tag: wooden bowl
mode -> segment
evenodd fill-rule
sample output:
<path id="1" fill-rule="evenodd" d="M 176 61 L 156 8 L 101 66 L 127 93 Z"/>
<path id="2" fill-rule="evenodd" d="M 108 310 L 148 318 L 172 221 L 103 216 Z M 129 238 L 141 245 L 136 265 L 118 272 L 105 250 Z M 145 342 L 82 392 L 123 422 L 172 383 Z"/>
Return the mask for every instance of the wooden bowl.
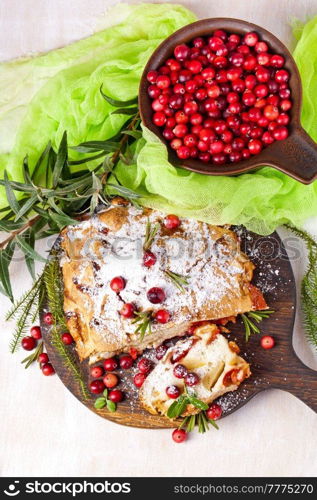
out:
<path id="1" fill-rule="evenodd" d="M 158 47 L 149 60 L 142 75 L 139 92 L 139 107 L 142 120 L 145 126 L 158 136 L 163 143 L 167 146 L 170 162 L 177 166 L 181 166 L 188 170 L 208 175 L 232 175 L 244 173 L 266 165 L 272 166 L 306 185 L 317 179 L 317 146 L 301 126 L 300 119 L 302 99 L 302 89 L 300 76 L 295 61 L 288 50 L 273 34 L 258 26 L 241 20 L 226 18 L 212 18 L 202 20 L 188 25 L 177 31 L 169 37 Z M 151 70 L 157 70 L 169 57 L 173 57 L 173 52 L 176 45 L 189 42 L 199 36 L 210 36 L 216 29 L 223 29 L 229 32 L 243 35 L 250 31 L 256 31 L 264 41 L 268 42 L 271 49 L 276 53 L 282 54 L 285 58 L 285 68 L 289 71 L 291 76 L 289 82 L 292 94 L 293 106 L 290 111 L 291 121 L 289 127 L 289 137 L 285 140 L 275 142 L 267 147 L 259 154 L 249 159 L 233 164 L 232 163 L 219 166 L 209 163 L 204 163 L 197 159 L 180 160 L 163 137 L 160 128 L 153 124 L 151 102 L 147 92 L 149 84 L 146 77 L 147 73 Z"/>

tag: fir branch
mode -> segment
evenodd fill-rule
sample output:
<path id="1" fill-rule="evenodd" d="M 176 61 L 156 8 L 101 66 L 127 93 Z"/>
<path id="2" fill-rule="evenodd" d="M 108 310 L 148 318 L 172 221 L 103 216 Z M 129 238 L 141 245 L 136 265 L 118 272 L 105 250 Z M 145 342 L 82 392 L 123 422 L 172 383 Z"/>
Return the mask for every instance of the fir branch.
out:
<path id="1" fill-rule="evenodd" d="M 188 283 L 189 277 L 187 276 L 183 276 L 179 274 L 173 272 L 169 270 L 165 270 L 164 273 L 174 284 L 182 293 L 185 293 L 186 290 L 185 290 L 184 286 L 189 286 L 189 281 Z"/>
<path id="2" fill-rule="evenodd" d="M 145 236 L 143 245 L 143 249 L 144 251 L 148 251 L 151 247 L 154 241 L 156 235 L 160 228 L 160 224 L 156 223 L 153 228 L 152 226 L 149 219 L 147 220 Z"/>
<path id="3" fill-rule="evenodd" d="M 46 266 L 44 272 L 44 278 L 45 288 L 47 296 L 49 309 L 53 316 L 54 322 L 50 331 L 50 337 L 51 343 L 55 348 L 66 366 L 80 385 L 82 394 L 85 399 L 89 399 L 90 395 L 85 384 L 84 378 L 75 355 L 61 340 L 61 333 L 67 329 L 63 307 L 63 297 L 62 278 L 58 258 L 53 252 L 52 257 Z"/>
<path id="4" fill-rule="evenodd" d="M 301 306 L 303 311 L 305 332 L 308 341 L 317 349 L 317 243 L 313 237 L 306 231 L 286 224 L 286 227 L 305 242 L 308 252 L 308 266 L 302 281 L 301 288 Z"/>
<path id="5" fill-rule="evenodd" d="M 241 315 L 242 320 L 245 328 L 245 341 L 247 342 L 252 334 L 260 334 L 260 329 L 256 326 L 255 322 L 260 323 L 264 319 L 268 318 L 276 311 L 270 310 L 260 310 L 256 311 L 250 311 Z"/>

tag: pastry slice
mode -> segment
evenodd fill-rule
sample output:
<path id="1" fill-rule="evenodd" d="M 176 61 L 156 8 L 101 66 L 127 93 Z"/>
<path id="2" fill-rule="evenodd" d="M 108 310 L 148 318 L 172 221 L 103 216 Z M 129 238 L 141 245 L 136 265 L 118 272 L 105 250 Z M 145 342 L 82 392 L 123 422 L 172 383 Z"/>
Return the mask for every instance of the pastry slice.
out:
<path id="1" fill-rule="evenodd" d="M 239 354 L 239 348 L 235 342 L 229 342 L 219 331 L 218 327 L 213 324 L 207 324 L 197 327 L 193 336 L 179 340 L 173 347 L 169 348 L 165 355 L 148 376 L 140 390 L 139 397 L 143 407 L 152 414 L 159 414 L 166 415 L 169 408 L 175 399 L 169 398 L 166 392 L 167 387 L 176 386 L 182 395 L 185 388 L 184 378 L 179 378 L 174 375 L 174 368 L 180 364 L 189 372 L 198 375 L 200 381 L 191 388 L 198 399 L 208 404 L 227 392 L 235 391 L 243 381 L 251 375 L 250 366 Z M 192 415 L 199 412 L 197 408 L 188 404 L 182 416 Z"/>
<path id="2" fill-rule="evenodd" d="M 180 218 L 177 227 L 167 228 L 164 222 L 165 214 L 155 210 L 145 209 L 140 210 L 124 203 L 111 206 L 76 226 L 69 226 L 61 233 L 61 245 L 63 252 L 61 263 L 64 285 L 64 307 L 68 328 L 76 342 L 76 346 L 80 359 L 90 358 L 91 362 L 133 349 L 142 352 L 145 348 L 155 347 L 167 339 L 184 334 L 193 323 L 207 320 L 234 317 L 243 312 L 266 307 L 262 294 L 251 283 L 254 265 L 241 250 L 239 240 L 234 232 L 225 227 L 214 226 L 193 220 Z M 168 322 L 151 321 L 151 330 L 147 330 L 145 335 L 139 334 L 133 317 L 126 317 L 119 313 L 125 303 L 133 307 L 137 313 L 146 313 L 153 317 L 158 310 L 163 309 L 168 312 L 170 318 Z M 148 291 L 159 288 L 164 293 L 164 300 L 154 301 L 149 299 Z M 124 281 L 124 286 L 118 294 L 110 288 L 114 277 L 121 277 Z M 145 244 L 153 262 L 144 261 Z M 147 233 L 149 227 L 154 236 L 149 243 Z"/>

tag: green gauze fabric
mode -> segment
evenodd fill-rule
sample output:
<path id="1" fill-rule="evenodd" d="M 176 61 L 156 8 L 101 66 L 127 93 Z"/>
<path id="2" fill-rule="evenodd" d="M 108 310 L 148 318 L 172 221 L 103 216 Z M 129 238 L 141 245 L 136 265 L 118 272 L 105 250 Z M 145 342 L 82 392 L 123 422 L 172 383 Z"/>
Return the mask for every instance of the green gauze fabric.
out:
<path id="1" fill-rule="evenodd" d="M 70 46 L 39 57 L 0 65 L 0 170 L 6 168 L 12 178 L 21 179 L 21 159 L 28 153 L 31 165 L 50 138 L 55 146 L 59 141 L 64 130 L 68 130 L 69 144 L 74 145 L 82 141 L 106 139 L 114 134 L 122 125 L 124 117 L 110 115 L 112 108 L 100 98 L 99 87 L 102 82 L 105 92 L 114 97 L 125 100 L 136 95 L 143 67 L 156 46 L 167 36 L 178 28 L 195 20 L 195 16 L 183 7 L 169 4 L 128 6 L 120 4 L 121 20 L 118 24 Z M 116 169 L 117 176 L 124 185 L 139 192 L 145 205 L 218 224 L 230 223 L 241 224 L 261 234 L 268 234 L 281 224 L 288 222 L 298 225 L 309 216 L 317 214 L 317 182 L 309 186 L 305 186 L 270 168 L 264 167 L 254 173 L 235 177 L 208 177 L 175 168 L 168 162 L 166 148 L 150 131 L 144 129 L 144 137 L 137 146 L 136 165 L 119 164 Z M 299 40 L 294 54 L 302 76 L 304 91 L 303 125 L 313 138 L 317 141 L 317 17 L 296 33 Z M 3 190 L 0 194 L 0 206 L 5 203 Z M 108 16 L 115 19 L 112 13 Z"/>

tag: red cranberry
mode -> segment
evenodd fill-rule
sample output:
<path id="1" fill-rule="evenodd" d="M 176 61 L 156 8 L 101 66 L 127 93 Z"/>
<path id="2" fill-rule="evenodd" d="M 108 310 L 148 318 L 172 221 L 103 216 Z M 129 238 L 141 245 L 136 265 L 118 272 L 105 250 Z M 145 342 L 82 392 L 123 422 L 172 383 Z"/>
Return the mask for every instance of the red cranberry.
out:
<path id="1" fill-rule="evenodd" d="M 173 129 L 165 128 L 162 133 L 163 136 L 166 140 L 171 141 L 175 136 L 172 130 Z"/>
<path id="2" fill-rule="evenodd" d="M 175 229 L 179 227 L 181 223 L 179 217 L 173 214 L 168 214 L 164 219 L 164 226 L 168 229 Z"/>
<path id="3" fill-rule="evenodd" d="M 155 83 L 158 76 L 158 75 L 157 71 L 153 70 L 152 70 L 148 72 L 147 76 L 147 80 L 151 83 Z"/>
<path id="4" fill-rule="evenodd" d="M 51 363 L 44 363 L 41 368 L 43 375 L 47 376 L 51 376 L 51 375 L 55 374 L 55 371 Z"/>
<path id="5" fill-rule="evenodd" d="M 45 364 L 49 362 L 49 358 L 47 354 L 48 353 L 41 353 L 40 355 L 39 353 L 38 359 L 37 359 L 40 364 Z"/>
<path id="6" fill-rule="evenodd" d="M 292 108 L 292 102 L 289 100 L 285 100 L 287 99 L 283 100 L 282 100 L 280 104 L 280 108 L 285 112 Z"/>
<path id="7" fill-rule="evenodd" d="M 177 443 L 181 443 L 185 441 L 187 437 L 187 434 L 185 430 L 183 429 L 175 429 L 172 434 L 172 439 Z"/>
<path id="8" fill-rule="evenodd" d="M 268 145 L 274 142 L 274 139 L 270 133 L 270 132 L 267 131 L 263 133 L 262 138 L 262 142 L 267 145 Z"/>
<path id="9" fill-rule="evenodd" d="M 148 374 L 151 371 L 152 367 L 152 363 L 149 359 L 145 358 L 141 358 L 137 365 L 138 368 L 140 372 L 144 374 Z"/>
<path id="10" fill-rule="evenodd" d="M 270 104 L 265 107 L 263 112 L 265 117 L 270 121 L 272 121 L 276 120 L 279 115 L 279 111 L 277 107 L 273 105 Z"/>
<path id="11" fill-rule="evenodd" d="M 182 95 L 180 94 L 175 94 L 171 96 L 169 100 L 169 105 L 171 108 L 176 110 L 181 109 L 184 103 L 184 99 Z"/>
<path id="12" fill-rule="evenodd" d="M 288 124 L 290 120 L 290 116 L 285 113 L 281 113 L 277 118 L 277 123 L 280 125 L 284 125 L 284 126 Z"/>
<path id="13" fill-rule="evenodd" d="M 133 317 L 135 312 L 135 306 L 131 303 L 125 303 L 122 307 L 120 311 L 120 315 L 128 319 Z"/>
<path id="14" fill-rule="evenodd" d="M 170 144 L 171 148 L 175 150 L 178 150 L 182 145 L 183 144 L 181 139 L 175 138 L 177 139 L 173 139 Z"/>
<path id="15" fill-rule="evenodd" d="M 107 358 L 109 359 L 105 359 L 103 365 L 105 370 L 111 372 L 118 368 L 118 363 L 116 359 L 114 358 Z"/>
<path id="16" fill-rule="evenodd" d="M 288 136 L 288 129 L 285 127 L 278 127 L 273 130 L 272 134 L 275 140 L 279 141 L 281 140 L 285 140 Z"/>
<path id="17" fill-rule="evenodd" d="M 279 92 L 279 97 L 282 99 L 288 99 L 290 97 L 291 93 L 290 89 L 288 88 L 284 89 L 280 89 Z"/>
<path id="18" fill-rule="evenodd" d="M 166 393 L 168 397 L 172 399 L 176 399 L 178 398 L 180 394 L 180 390 L 177 386 L 173 385 L 166 387 Z"/>
<path id="19" fill-rule="evenodd" d="M 217 420 L 221 417 L 222 413 L 222 409 L 221 406 L 215 403 L 213 403 L 206 412 L 207 418 L 213 420 Z"/>
<path id="20" fill-rule="evenodd" d="M 34 337 L 29 336 L 25 336 L 21 341 L 22 348 L 28 351 L 29 351 L 33 350 L 36 346 L 37 343 Z"/>
<path id="21" fill-rule="evenodd" d="M 159 360 L 163 358 L 166 353 L 168 348 L 167 347 L 165 344 L 162 344 L 156 348 L 156 358 Z"/>
<path id="22" fill-rule="evenodd" d="M 157 259 L 154 253 L 150 251 L 145 251 L 143 255 L 143 265 L 148 268 L 154 266 L 157 260 Z"/>
<path id="23" fill-rule="evenodd" d="M 74 341 L 74 340 L 71 334 L 66 332 L 61 335 L 62 342 L 66 345 L 71 345 Z"/>
<path id="24" fill-rule="evenodd" d="M 165 293 L 163 289 L 158 287 L 152 287 L 152 288 L 148 290 L 147 295 L 148 300 L 152 303 L 154 304 L 163 303 L 166 297 Z"/>
<path id="25" fill-rule="evenodd" d="M 190 148 L 189 148 L 186 146 L 182 146 L 178 148 L 176 152 L 178 157 L 182 160 L 185 160 L 189 158 L 191 154 Z"/>
<path id="26" fill-rule="evenodd" d="M 91 377 L 93 377 L 95 379 L 102 377 L 104 373 L 104 371 L 103 367 L 99 365 L 100 366 L 97 366 L 91 367 L 90 372 Z"/>
<path id="27" fill-rule="evenodd" d="M 53 317 L 52 313 L 48 312 L 43 315 L 43 322 L 48 325 L 52 325 L 54 320 Z"/>
<path id="28" fill-rule="evenodd" d="M 162 324 L 166 324 L 170 319 L 170 312 L 165 309 L 161 309 L 157 311 L 156 311 L 154 315 L 155 318 L 158 323 Z"/>
<path id="29" fill-rule="evenodd" d="M 255 46 L 255 51 L 258 53 L 267 52 L 269 49 L 267 43 L 266 43 L 262 41 L 261 42 L 257 42 Z"/>
<path id="30" fill-rule="evenodd" d="M 158 126 L 161 127 L 165 125 L 166 121 L 166 117 L 164 113 L 162 112 L 155 112 L 153 116 L 153 123 Z"/>
<path id="31" fill-rule="evenodd" d="M 138 373 L 134 376 L 133 381 L 135 386 L 139 388 L 142 386 L 146 378 L 146 375 L 143 373 Z"/>
<path id="32" fill-rule="evenodd" d="M 118 403 L 122 401 L 124 396 L 122 391 L 115 389 L 116 390 L 111 390 L 108 395 L 108 399 L 116 403 Z"/>
<path id="33" fill-rule="evenodd" d="M 40 326 L 34 326 L 30 329 L 30 333 L 32 337 L 36 340 L 38 340 L 42 338 L 41 330 Z"/>
<path id="34" fill-rule="evenodd" d="M 256 139 L 253 139 L 249 141 L 248 146 L 249 150 L 252 155 L 255 155 L 260 153 L 262 149 L 262 145 L 261 141 Z"/>
<path id="35" fill-rule="evenodd" d="M 288 71 L 281 69 L 283 70 L 278 70 L 275 74 L 275 80 L 279 83 L 284 83 L 288 81 L 290 76 Z"/>
<path id="36" fill-rule="evenodd" d="M 261 347 L 265 349 L 270 349 L 274 347 L 275 343 L 275 341 L 273 337 L 268 335 L 266 335 L 261 338 Z"/>
<path id="37" fill-rule="evenodd" d="M 110 282 L 110 287 L 114 292 L 118 293 L 124 289 L 126 285 L 125 281 L 121 276 L 113 278 Z"/>
<path id="38" fill-rule="evenodd" d="M 244 36 L 243 40 L 246 45 L 250 47 L 254 47 L 257 43 L 258 41 L 258 37 L 257 33 L 253 32 L 249 32 Z"/>
<path id="39" fill-rule="evenodd" d="M 270 63 L 270 65 L 276 68 L 282 68 L 284 65 L 285 61 L 284 57 L 280 55 L 274 54 L 275 55 L 271 56 Z"/>
<path id="40" fill-rule="evenodd" d="M 169 87 L 171 82 L 169 77 L 166 75 L 159 75 L 156 80 L 156 84 L 159 89 L 165 89 Z"/>
<path id="41" fill-rule="evenodd" d="M 257 55 L 257 60 L 258 64 L 262 66 L 266 66 L 270 64 L 270 55 L 267 53 L 261 53 Z"/>
<path id="42" fill-rule="evenodd" d="M 205 44 L 205 42 L 203 38 L 202 37 L 198 37 L 193 40 L 193 46 L 198 48 L 202 48 Z"/>
<path id="43" fill-rule="evenodd" d="M 132 367 L 133 365 L 133 358 L 129 355 L 124 355 L 120 357 L 119 362 L 121 368 L 124 369 L 128 369 Z"/>
<path id="44" fill-rule="evenodd" d="M 194 386 L 198 384 L 200 380 L 199 376 L 195 373 L 193 372 L 189 372 L 185 377 L 185 384 L 188 386 Z"/>
<path id="45" fill-rule="evenodd" d="M 196 113 L 198 109 L 198 104 L 195 102 L 197 101 L 190 101 L 184 104 L 184 113 L 188 115 L 192 115 Z"/>
<path id="46" fill-rule="evenodd" d="M 174 55 L 177 60 L 182 61 L 186 60 L 189 56 L 190 54 L 190 50 L 188 46 L 184 44 L 183 44 L 176 46 L 174 50 Z"/>
<path id="47" fill-rule="evenodd" d="M 111 373 L 107 373 L 103 378 L 103 382 L 105 386 L 109 389 L 113 389 L 112 388 L 117 386 L 119 382 L 119 378 L 115 374 Z"/>
<path id="48" fill-rule="evenodd" d="M 212 155 L 212 160 L 214 164 L 221 165 L 226 163 L 226 156 L 223 154 L 216 154 Z"/>
<path id="49" fill-rule="evenodd" d="M 249 55 L 245 58 L 243 66 L 246 71 L 251 71 L 255 69 L 257 65 L 257 61 L 256 57 L 252 56 L 253 55 Z"/>
<path id="50" fill-rule="evenodd" d="M 89 384 L 90 392 L 92 392 L 94 394 L 99 394 L 103 392 L 105 388 L 105 386 L 102 380 L 94 380 Z"/>
<path id="51" fill-rule="evenodd" d="M 187 376 L 188 372 L 187 368 L 183 365 L 182 364 L 178 364 L 174 366 L 173 373 L 176 378 L 184 379 L 182 378 L 185 378 Z"/>

